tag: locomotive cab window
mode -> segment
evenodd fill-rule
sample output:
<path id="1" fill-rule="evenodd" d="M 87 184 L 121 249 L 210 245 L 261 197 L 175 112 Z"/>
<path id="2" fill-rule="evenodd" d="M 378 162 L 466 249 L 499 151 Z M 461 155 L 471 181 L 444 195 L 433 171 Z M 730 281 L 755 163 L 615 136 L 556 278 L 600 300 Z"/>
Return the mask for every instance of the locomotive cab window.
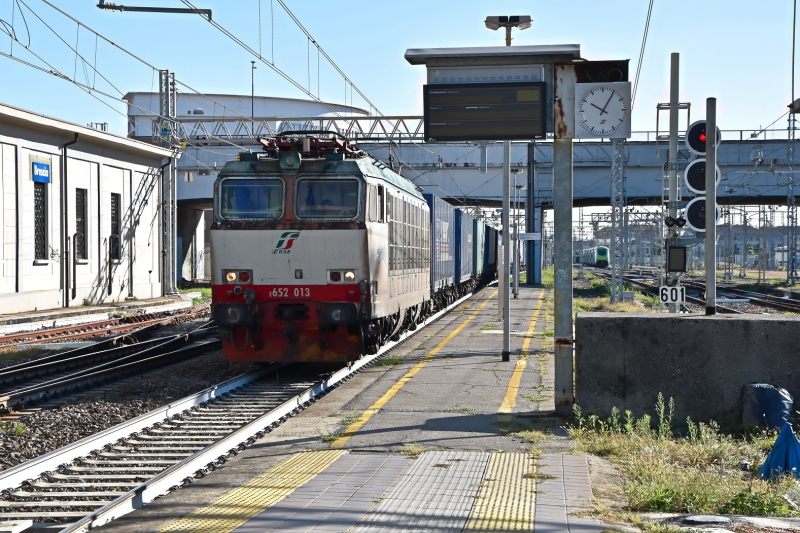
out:
<path id="1" fill-rule="evenodd" d="M 299 218 L 352 219 L 358 215 L 359 207 L 359 181 L 352 179 L 300 179 L 296 188 L 296 213 Z"/>
<path id="2" fill-rule="evenodd" d="M 228 219 L 276 219 L 281 217 L 283 208 L 283 182 L 278 179 L 254 178 L 229 178 L 222 181 L 220 191 L 219 209 L 222 217 Z"/>

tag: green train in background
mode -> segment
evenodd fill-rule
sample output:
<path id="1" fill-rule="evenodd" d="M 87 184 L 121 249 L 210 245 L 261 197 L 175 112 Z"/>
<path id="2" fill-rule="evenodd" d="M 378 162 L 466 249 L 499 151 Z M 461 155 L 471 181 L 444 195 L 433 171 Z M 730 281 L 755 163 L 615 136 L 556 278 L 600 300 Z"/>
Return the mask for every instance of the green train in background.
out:
<path id="1" fill-rule="evenodd" d="M 609 259 L 608 248 L 605 246 L 597 246 L 599 247 L 590 248 L 576 253 L 576 262 L 585 265 L 603 268 L 609 267 Z"/>

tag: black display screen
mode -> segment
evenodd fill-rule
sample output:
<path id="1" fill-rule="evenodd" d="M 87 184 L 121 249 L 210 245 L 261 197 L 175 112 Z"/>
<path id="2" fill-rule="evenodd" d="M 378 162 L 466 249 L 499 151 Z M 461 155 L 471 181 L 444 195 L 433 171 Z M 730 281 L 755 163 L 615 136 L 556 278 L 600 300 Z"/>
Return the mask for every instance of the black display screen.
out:
<path id="1" fill-rule="evenodd" d="M 429 141 L 525 140 L 545 138 L 546 82 L 455 84 L 436 84 L 423 86 L 425 138 Z"/>
<path id="2" fill-rule="evenodd" d="M 687 248 L 679 246 L 668 246 L 667 251 L 667 272 L 686 272 L 687 256 Z"/>

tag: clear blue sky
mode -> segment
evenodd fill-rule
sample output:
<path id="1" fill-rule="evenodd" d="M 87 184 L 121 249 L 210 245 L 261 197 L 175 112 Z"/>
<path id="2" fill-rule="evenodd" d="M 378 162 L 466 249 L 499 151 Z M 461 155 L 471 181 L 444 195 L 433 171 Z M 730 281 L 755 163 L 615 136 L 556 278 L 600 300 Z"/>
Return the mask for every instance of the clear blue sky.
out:
<path id="1" fill-rule="evenodd" d="M 421 114 L 424 67 L 410 65 L 402 58 L 406 48 L 503 45 L 504 34 L 483 28 L 486 15 L 529 14 L 534 20 L 532 28 L 515 34 L 514 44 L 580 44 L 584 59 L 631 59 L 631 73 L 635 72 L 648 5 L 647 0 L 499 1 L 451 0 L 390 2 L 383 0 L 336 2 L 313 0 L 286 0 L 288 6 L 338 65 L 384 114 Z M 723 129 L 754 129 L 765 126 L 784 113 L 791 98 L 792 1 L 686 0 L 655 0 L 633 120 L 633 130 L 655 129 L 655 104 L 668 101 L 670 52 L 681 53 L 681 100 L 693 103 L 693 118 L 703 116 L 707 96 L 718 97 L 718 121 Z M 250 94 L 250 55 L 198 16 L 106 12 L 95 7 L 97 0 L 51 0 L 54 4 L 158 68 L 174 70 L 178 79 L 205 93 Z M 151 70 L 101 41 L 96 48 L 94 37 L 39 0 L 0 0 L 0 20 L 13 25 L 18 38 L 27 45 L 29 32 L 31 49 L 62 72 L 119 95 L 78 60 L 25 6 L 29 6 L 90 61 L 115 86 L 122 92 L 157 90 L 157 78 Z M 124 104 L 106 99 L 113 110 L 69 83 L 0 56 L 0 102 L 79 123 L 109 122 L 113 132 L 125 134 Z M 274 50 L 275 64 L 301 83 L 317 91 L 317 55 L 312 46 L 309 66 L 307 41 L 275 0 L 261 0 L 261 55 L 271 59 Z M 197 7 L 213 9 L 213 18 L 255 49 L 259 49 L 259 0 L 191 0 Z M 255 81 L 257 94 L 296 97 L 304 96 L 264 65 L 258 65 Z M 320 59 L 319 93 L 324 100 L 344 102 L 346 84 Z M 117 4 L 185 7 L 180 0 L 116 0 Z M 15 43 L 13 54 L 36 64 L 43 64 Z M 0 33 L 0 52 L 11 53 L 11 38 Z M 352 103 L 365 105 L 356 94 Z M 22 7 L 28 31 L 19 14 Z M 786 127 L 785 118 L 775 126 Z"/>

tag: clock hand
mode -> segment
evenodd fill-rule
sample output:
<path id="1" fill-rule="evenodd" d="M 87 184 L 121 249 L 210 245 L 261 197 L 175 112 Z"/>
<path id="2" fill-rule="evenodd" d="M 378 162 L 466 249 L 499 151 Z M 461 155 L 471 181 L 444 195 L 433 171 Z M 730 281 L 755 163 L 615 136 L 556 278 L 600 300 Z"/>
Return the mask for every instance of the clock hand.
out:
<path id="1" fill-rule="evenodd" d="M 613 90 L 602 110 L 604 113 L 607 106 L 610 102 L 610 101 L 614 95 L 614 94 Z"/>
<path id="2" fill-rule="evenodd" d="M 603 108 L 601 108 L 593 103 L 591 103 L 591 105 L 599 110 L 601 115 L 605 113 L 607 114 L 607 110 L 606 112 Z"/>

